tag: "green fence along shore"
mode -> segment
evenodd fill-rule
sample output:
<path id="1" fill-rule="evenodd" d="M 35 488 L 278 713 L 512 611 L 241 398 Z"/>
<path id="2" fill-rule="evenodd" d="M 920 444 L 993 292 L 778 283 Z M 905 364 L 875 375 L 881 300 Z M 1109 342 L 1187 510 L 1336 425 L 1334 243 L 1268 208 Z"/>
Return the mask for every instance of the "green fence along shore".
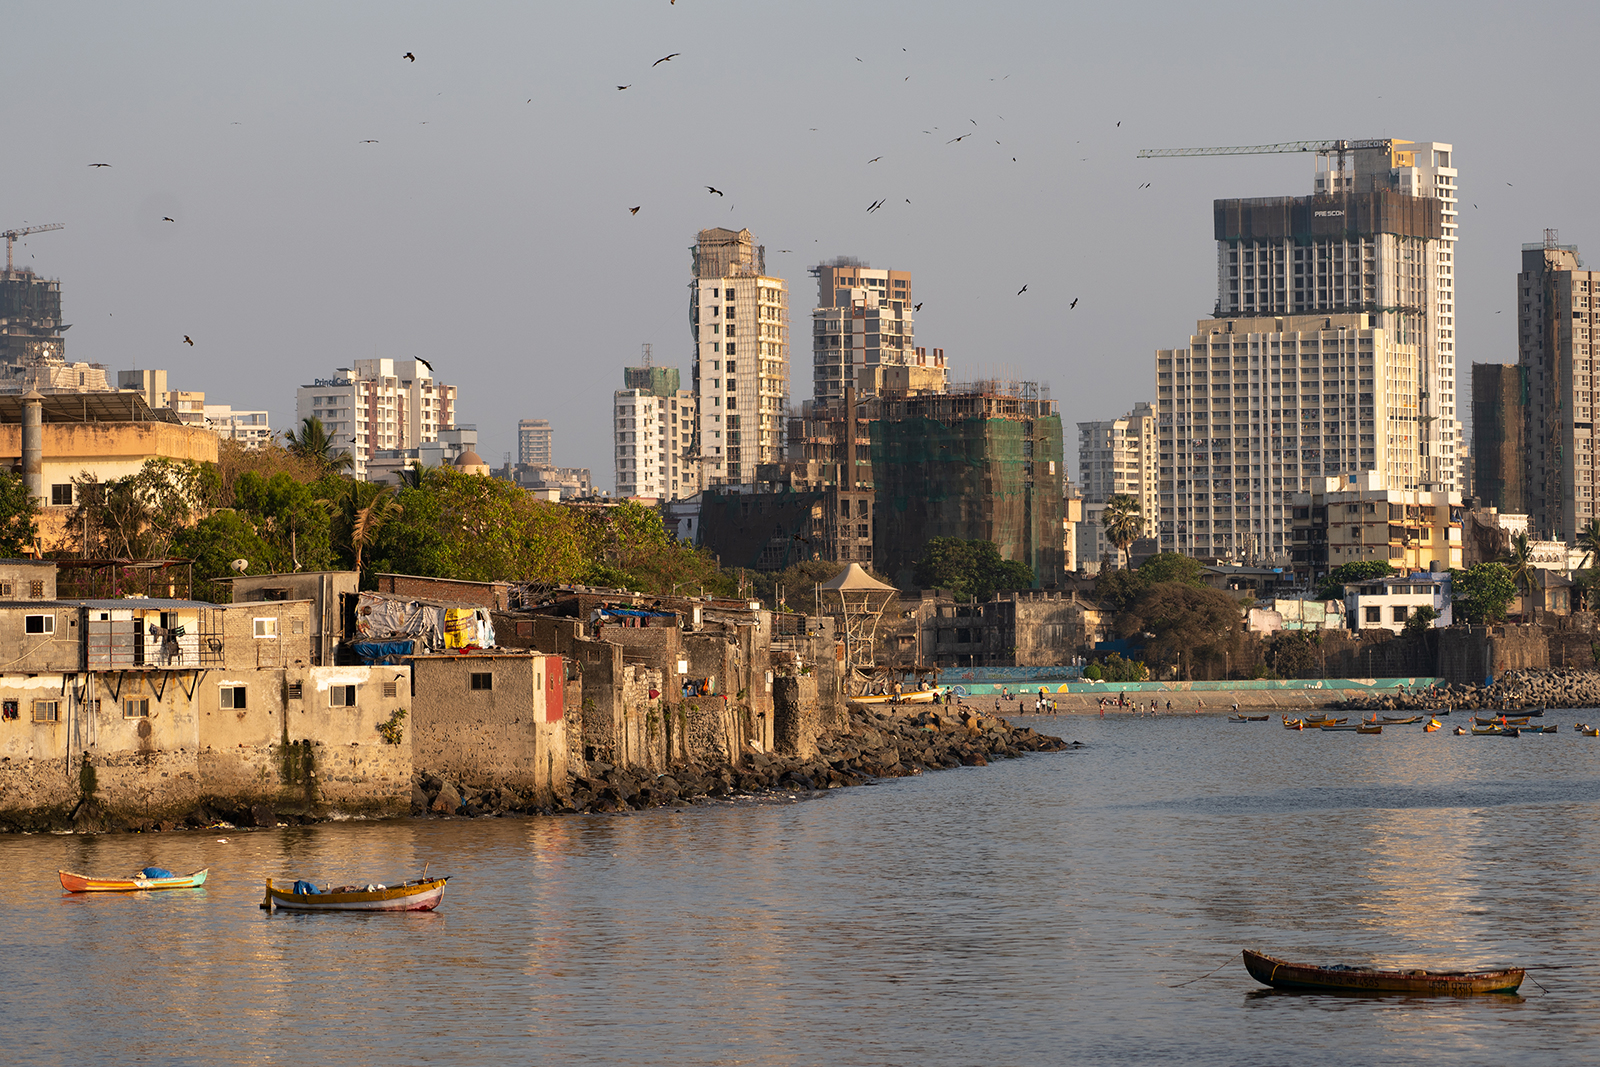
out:
<path id="1" fill-rule="evenodd" d="M 974 683 L 947 687 L 963 699 L 978 700 L 998 698 L 1005 689 L 1016 701 L 1015 711 L 1029 711 L 1042 690 L 1060 712 L 1098 712 L 1102 698 L 1125 699 L 1129 706 L 1115 708 L 1119 711 L 1149 710 L 1151 700 L 1157 701 L 1158 710 L 1185 713 L 1231 711 L 1236 702 L 1240 709 L 1280 709 L 1284 711 L 1328 707 L 1356 696 L 1425 689 L 1444 683 L 1439 677 L 1420 676 L 1390 678 L 1268 679 L 1180 682 L 1088 682 Z"/>

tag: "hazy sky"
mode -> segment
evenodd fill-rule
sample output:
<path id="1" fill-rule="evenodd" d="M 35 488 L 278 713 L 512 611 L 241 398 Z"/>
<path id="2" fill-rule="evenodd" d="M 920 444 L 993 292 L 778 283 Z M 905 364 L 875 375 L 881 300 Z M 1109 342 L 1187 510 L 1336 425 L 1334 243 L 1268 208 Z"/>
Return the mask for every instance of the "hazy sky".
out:
<path id="1" fill-rule="evenodd" d="M 18 243 L 18 262 L 62 281 L 68 355 L 112 367 L 167 367 L 172 388 L 205 390 L 210 401 L 271 410 L 275 428 L 290 427 L 296 387 L 360 357 L 425 357 L 460 393 L 458 421 L 477 424 L 486 460 L 513 449 L 518 418 L 550 419 L 558 464 L 592 467 L 597 486 L 611 488 L 609 397 L 644 341 L 689 381 L 688 247 L 702 226 L 748 227 L 766 247 L 768 270 L 791 284 L 793 402 L 810 397 L 811 264 L 843 254 L 914 274 L 917 343 L 946 350 L 955 380 L 1002 374 L 1048 381 L 1063 410 L 1071 475 L 1077 479 L 1075 421 L 1116 416 L 1152 394 L 1153 350 L 1181 344 L 1214 303 L 1213 198 L 1309 193 L 1314 158 L 1298 155 L 1139 161 L 1137 149 L 1387 136 L 1453 142 L 1462 177 L 1456 320 L 1463 392 L 1471 363 L 1515 361 L 1513 288 L 1520 246 L 1556 226 L 1564 243 L 1594 244 L 1595 123 L 1588 102 L 1600 7 L 1585 4 L 951 3 L 730 2 L 390 3 L 8 4 L 0 48 L 5 78 L 0 228 L 61 221 L 68 229 Z"/>

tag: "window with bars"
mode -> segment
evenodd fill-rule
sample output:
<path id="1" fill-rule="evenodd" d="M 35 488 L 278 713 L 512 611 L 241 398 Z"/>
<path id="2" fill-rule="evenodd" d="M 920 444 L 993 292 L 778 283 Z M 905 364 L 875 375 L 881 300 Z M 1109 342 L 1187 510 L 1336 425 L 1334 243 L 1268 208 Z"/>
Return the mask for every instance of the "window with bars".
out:
<path id="1" fill-rule="evenodd" d="M 493 690 L 493 677 L 492 672 L 473 672 L 470 676 L 470 688 L 473 690 Z"/>
<path id="2" fill-rule="evenodd" d="M 126 719 L 149 718 L 149 698 L 131 698 L 123 700 L 123 717 Z"/>
<path id="3" fill-rule="evenodd" d="M 33 722 L 59 722 L 59 714 L 60 702 L 56 700 L 35 700 L 33 704 Z"/>

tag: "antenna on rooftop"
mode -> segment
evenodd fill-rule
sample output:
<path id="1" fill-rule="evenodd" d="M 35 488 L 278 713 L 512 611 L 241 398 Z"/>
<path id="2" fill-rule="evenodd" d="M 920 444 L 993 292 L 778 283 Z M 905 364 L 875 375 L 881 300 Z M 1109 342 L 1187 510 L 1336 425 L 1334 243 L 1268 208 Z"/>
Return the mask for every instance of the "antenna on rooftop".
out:
<path id="1" fill-rule="evenodd" d="M 644 343 L 641 345 L 642 353 L 642 366 L 647 368 L 652 366 L 652 347 L 651 343 Z"/>

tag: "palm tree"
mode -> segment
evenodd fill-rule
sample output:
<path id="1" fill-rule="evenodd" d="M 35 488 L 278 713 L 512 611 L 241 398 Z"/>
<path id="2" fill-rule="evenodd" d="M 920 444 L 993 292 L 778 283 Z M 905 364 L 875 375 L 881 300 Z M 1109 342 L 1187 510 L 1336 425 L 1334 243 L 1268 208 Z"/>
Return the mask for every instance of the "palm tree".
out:
<path id="1" fill-rule="evenodd" d="M 286 449 L 293 454 L 314 463 L 325 473 L 352 469 L 355 465 L 355 459 L 349 451 L 335 452 L 332 441 L 320 419 L 314 415 L 303 419 L 299 436 L 293 430 L 285 431 Z"/>
<path id="2" fill-rule="evenodd" d="M 1591 562 L 1600 563 L 1600 518 L 1593 518 L 1577 533 L 1576 546 L 1585 552 L 1576 570 L 1585 570 Z M 1586 601 L 1589 591 L 1589 585 L 1592 575 L 1574 576 L 1574 588 Z"/>
<path id="3" fill-rule="evenodd" d="M 1534 553 L 1527 532 L 1520 532 L 1510 538 L 1510 550 L 1505 561 L 1512 573 L 1514 582 L 1522 586 L 1526 592 L 1526 599 L 1524 603 L 1524 616 L 1531 615 L 1534 622 L 1537 617 L 1537 606 L 1534 595 L 1534 587 L 1537 571 L 1534 561 Z"/>
<path id="4" fill-rule="evenodd" d="M 1131 543 L 1143 534 L 1144 522 L 1139 503 L 1133 497 L 1123 494 L 1117 494 L 1110 497 L 1101 516 L 1101 523 L 1107 539 L 1121 551 L 1126 565 L 1126 553 Z"/>
<path id="5" fill-rule="evenodd" d="M 364 547 L 374 539 L 379 527 L 401 509 L 395 495 L 400 486 L 392 485 L 380 491 L 367 506 L 356 511 L 351 533 L 351 541 L 354 558 L 354 570 L 360 575 Z"/>

